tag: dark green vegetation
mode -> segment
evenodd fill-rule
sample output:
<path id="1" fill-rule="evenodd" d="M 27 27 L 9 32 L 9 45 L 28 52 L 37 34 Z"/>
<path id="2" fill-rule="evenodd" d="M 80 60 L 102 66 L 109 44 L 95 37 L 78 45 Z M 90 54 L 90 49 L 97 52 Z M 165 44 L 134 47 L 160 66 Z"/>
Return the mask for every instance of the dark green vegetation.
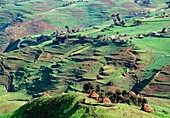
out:
<path id="1" fill-rule="evenodd" d="M 83 105 L 81 103 L 82 98 L 75 94 L 68 94 L 52 98 L 45 97 L 31 101 L 27 104 L 19 109 L 11 113 L 8 117 L 21 116 L 28 111 L 27 117 L 36 117 L 28 115 L 35 115 L 36 112 L 43 116 L 50 115 L 55 118 L 55 113 L 62 117 L 68 115 L 68 117 L 95 117 L 95 115 L 103 117 L 113 117 L 117 115 L 122 117 L 124 111 L 125 116 L 129 117 L 133 114 L 140 114 L 147 117 L 168 117 L 170 108 L 169 104 L 170 94 L 170 52 L 169 48 L 170 38 L 170 19 L 168 5 L 162 0 L 156 1 L 150 5 L 143 5 L 142 1 L 137 1 L 137 4 L 131 1 L 126 1 L 117 2 L 109 0 L 100 0 L 94 1 L 69 3 L 68 1 L 59 1 L 51 0 L 39 2 L 35 0 L 30 1 L 22 1 L 12 4 L 5 1 L 0 11 L 13 15 L 10 13 L 19 13 L 19 15 L 12 16 L 12 18 L 20 18 L 20 20 L 14 20 L 9 26 L 2 28 L 2 40 L 4 41 L 4 34 L 10 39 L 9 44 L 0 55 L 0 108 L 0 114 L 4 114 L 21 106 L 32 97 L 42 96 L 44 92 L 54 96 L 61 93 L 70 91 L 83 92 L 83 85 L 90 81 L 94 85 L 100 85 L 102 92 L 110 98 L 113 103 L 117 103 L 118 97 L 123 96 L 123 94 L 118 95 L 113 93 L 109 97 L 106 92 L 110 90 L 125 89 L 129 91 L 133 91 L 137 94 L 145 96 L 151 106 L 153 106 L 154 111 L 151 115 L 138 110 L 141 104 L 137 106 L 129 106 L 125 104 L 115 104 L 115 108 L 108 112 L 107 106 L 99 105 Z M 47 106 L 42 114 L 38 113 L 42 106 Z M 42 9 L 43 4 L 47 6 L 47 9 Z M 61 110 L 53 109 L 56 105 Z M 73 105 L 67 107 L 68 103 Z M 145 13 L 139 9 L 145 10 Z M 2 15 L 3 18 L 8 15 Z M 79 28 L 84 26 L 87 28 Z M 11 109 L 7 109 L 10 105 Z M 116 107 L 120 107 L 119 111 Z M 130 109 L 133 111 L 129 113 Z M 128 103 L 127 101 L 122 103 Z M 54 102 L 56 104 L 50 104 Z M 47 109 L 51 107 L 52 109 Z M 24 110 L 29 109 L 29 111 Z"/>

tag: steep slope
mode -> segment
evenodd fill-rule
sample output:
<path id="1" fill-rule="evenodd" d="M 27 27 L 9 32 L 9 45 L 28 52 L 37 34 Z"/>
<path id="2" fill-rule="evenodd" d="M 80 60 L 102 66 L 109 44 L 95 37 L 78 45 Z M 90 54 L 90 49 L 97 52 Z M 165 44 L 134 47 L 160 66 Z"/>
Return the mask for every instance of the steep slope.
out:
<path id="1" fill-rule="evenodd" d="M 166 98 L 165 103 L 169 103 L 169 65 L 170 60 L 169 55 L 169 47 L 165 44 L 169 43 L 169 28 L 166 35 L 159 34 L 153 35 L 149 35 L 153 30 L 153 25 L 156 32 L 160 32 L 165 25 L 166 27 L 169 17 L 163 18 L 159 18 L 149 17 L 151 18 L 141 19 L 144 23 L 142 25 L 132 26 L 135 21 L 130 20 L 126 22 L 126 27 L 119 26 L 109 27 L 112 22 L 108 22 L 100 26 L 98 26 L 74 33 L 65 34 L 58 36 L 58 34 L 51 34 L 44 36 L 44 35 L 33 37 L 28 37 L 12 42 L 8 49 L 7 47 L 6 53 L 1 54 L 1 73 L 0 80 L 1 84 L 5 86 L 8 92 L 12 91 L 17 93 L 21 92 L 23 96 L 27 94 L 34 96 L 41 96 L 42 92 L 46 91 L 51 95 L 55 95 L 59 93 L 71 91 L 77 91 L 81 92 L 83 89 L 83 85 L 88 82 L 93 82 L 94 85 L 100 85 L 106 90 L 110 89 L 123 88 L 128 90 L 132 90 L 145 96 Z M 168 116 L 169 106 L 163 105 L 162 107 L 158 98 L 158 107 L 156 115 L 164 116 Z M 6 101 L 12 99 L 12 95 L 9 93 L 10 99 L 5 100 L 2 98 L 3 103 L 7 103 L 0 106 L 8 106 L 9 101 Z M 155 102 L 154 98 L 151 98 L 152 105 L 155 106 Z M 145 36 L 141 39 L 138 34 L 142 34 Z M 119 31 L 121 35 L 116 33 Z M 119 39 L 114 38 L 119 36 Z M 138 31 L 135 29 L 141 29 Z M 19 95 L 18 98 L 22 98 Z M 3 109 L 4 114 L 5 109 Z"/>
<path id="2" fill-rule="evenodd" d="M 8 112 L 8 107 L 18 108 L 23 104 L 22 100 L 26 100 L 32 96 L 41 96 L 44 92 L 48 92 L 51 96 L 65 92 L 74 91 L 83 92 L 83 85 L 88 82 L 92 82 L 95 86 L 100 85 L 105 90 L 110 89 L 114 90 L 117 88 L 121 88 L 134 91 L 135 92 L 145 96 L 156 97 L 151 99 L 151 102 L 155 109 L 157 104 L 159 110 L 155 115 L 169 116 L 169 106 L 161 103 L 163 101 L 168 104 L 170 96 L 169 76 L 170 72 L 169 67 L 170 63 L 170 53 L 168 45 L 170 42 L 170 32 L 169 23 L 170 19 L 169 10 L 166 4 L 159 4 L 158 6 L 159 1 L 154 2 L 157 7 L 152 6 L 152 7 L 143 6 L 139 3 L 135 4 L 131 1 L 127 3 L 124 1 L 109 1 L 99 0 L 95 1 L 70 3 L 67 1 L 59 1 L 60 3 L 50 7 L 48 10 L 38 8 L 35 13 L 29 16 L 30 13 L 25 14 L 20 8 L 30 11 L 37 9 L 38 7 L 25 9 L 25 6 L 34 5 L 34 3 L 49 6 L 45 3 L 51 4 L 56 1 L 37 2 L 27 1 L 15 4 L 7 4 L 3 7 L 14 10 L 18 9 L 24 17 L 16 14 L 6 13 L 14 16 L 14 19 L 19 18 L 23 19 L 22 24 L 19 20 L 3 30 L 3 36 L 6 32 L 9 33 L 7 36 L 15 39 L 14 40 L 10 40 L 9 44 L 2 54 L 0 54 L 0 84 L 4 86 L 3 90 L 0 89 L 1 96 L 0 99 L 2 102 L 0 105 L 3 114 Z M 110 17 L 114 10 L 119 13 L 121 22 L 113 22 L 114 18 Z M 146 13 L 139 10 L 140 8 L 156 12 Z M 12 101 L 13 95 L 20 100 L 18 103 Z M 137 13 L 131 12 L 131 9 L 126 9 L 130 6 L 136 9 Z M 89 25 L 89 21 L 94 23 L 90 24 L 90 28 L 79 28 Z M 85 15 L 78 22 L 77 19 L 82 15 Z M 46 32 L 46 35 L 37 35 L 43 33 Z M 5 87 L 7 92 L 3 92 Z M 67 11 L 65 16 L 62 15 Z M 118 7 L 110 7 L 116 5 Z M 58 31 L 55 30 L 59 26 Z M 123 113 L 123 109 L 119 111 Z M 55 13 L 57 15 L 53 18 Z M 64 20 L 63 23 L 59 21 Z M 31 34 L 33 35 L 26 36 L 26 35 Z"/>
<path id="3" fill-rule="evenodd" d="M 1 76 L 0 82 L 5 86 L 8 91 L 18 91 L 24 89 L 26 89 L 29 94 L 33 95 L 33 94 L 49 90 L 55 90 L 59 92 L 73 90 L 78 91 L 82 91 L 82 87 L 85 82 L 92 81 L 97 84 L 101 84 L 102 86 L 109 87 L 115 86 L 120 88 L 124 88 L 135 91 L 137 93 L 141 92 L 150 83 L 153 78 L 155 78 L 157 73 L 163 71 L 162 68 L 169 65 L 169 50 L 166 45 L 169 41 L 168 37 L 169 35 L 169 30 L 166 36 L 148 36 L 147 34 L 153 31 L 152 24 L 157 32 L 161 31 L 160 27 L 164 27 L 169 19 L 169 17 L 163 19 L 158 17 L 156 21 L 152 18 L 145 19 L 143 25 L 135 26 L 131 26 L 134 21 L 127 21 L 127 27 L 116 26 L 114 27 L 109 27 L 112 22 L 110 22 L 97 28 L 92 28 L 67 35 L 60 36 L 56 36 L 56 34 L 51 34 L 46 36 L 32 37 L 28 37 L 12 42 L 11 43 L 6 50 L 6 53 L 2 54 L 1 59 Z M 140 34 L 147 35 L 142 40 L 137 36 Z M 161 74 L 168 75 L 169 69 L 165 69 L 168 71 Z M 169 86 L 167 83 L 165 91 L 169 90 Z M 140 31 L 136 31 L 136 28 L 140 28 Z M 134 40 L 130 39 L 135 36 Z M 118 30 L 121 34 L 117 34 Z M 167 97 L 170 95 L 167 92 Z M 147 27 L 147 33 L 145 30 Z"/>
<path id="4" fill-rule="evenodd" d="M 130 0 L 123 0 L 119 1 L 113 0 L 89 0 L 88 2 L 84 1 L 80 1 L 58 0 L 40 0 L 42 1 L 36 0 L 14 0 L 6 1 L 8 0 L 3 0 L 0 5 L 0 41 L 1 45 L 0 46 L 0 50 L 2 51 L 10 39 L 17 39 L 22 38 L 28 35 L 45 34 L 53 31 L 57 29 L 64 29 L 64 26 L 68 26 L 76 28 L 98 25 L 105 21 L 109 20 L 111 14 L 119 12 L 122 16 L 126 15 L 130 17 L 137 13 L 143 12 L 143 10 L 148 11 L 154 11 L 163 9 L 167 7 L 164 0 L 162 0 L 151 2 L 151 6 L 143 6 L 139 3 L 137 4 Z"/>

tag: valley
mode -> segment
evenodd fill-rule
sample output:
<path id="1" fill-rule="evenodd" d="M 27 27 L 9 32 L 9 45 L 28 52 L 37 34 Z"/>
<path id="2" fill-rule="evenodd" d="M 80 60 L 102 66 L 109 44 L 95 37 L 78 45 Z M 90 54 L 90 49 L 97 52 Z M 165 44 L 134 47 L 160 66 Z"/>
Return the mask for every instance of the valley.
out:
<path id="1" fill-rule="evenodd" d="M 0 114 L 4 117 L 10 118 L 21 117 L 36 117 L 36 113 L 39 114 L 42 109 L 38 106 L 44 106 L 57 113 L 49 114 L 52 111 L 43 111 L 44 117 L 56 117 L 56 114 L 61 118 L 65 115 L 72 118 L 81 117 L 100 117 L 104 118 L 111 117 L 129 117 L 133 114 L 138 114 L 134 117 L 154 117 L 152 118 L 160 117 L 165 118 L 170 116 L 169 110 L 170 110 L 169 102 L 170 96 L 170 51 L 169 47 L 170 39 L 170 10 L 164 0 L 156 1 L 150 5 L 143 5 L 144 3 L 139 1 L 135 3 L 130 0 L 126 1 L 104 0 L 75 1 L 71 2 L 66 0 L 52 0 L 48 1 L 44 0 L 40 1 L 36 0 L 24 1 L 11 0 L 11 2 L 4 1 L 0 9 L 0 14 L 7 14 L 0 17 L 2 23 L 0 33 L 1 39 L 0 68 Z M 104 104 L 99 100 L 94 100 L 88 97 L 93 90 L 99 95 L 99 99 L 108 98 L 111 100 L 111 104 Z M 150 114 L 140 110 L 141 105 L 140 100 L 146 99 L 148 104 L 153 108 Z M 92 87 L 87 92 L 84 86 L 87 84 Z M 121 96 L 124 101 L 115 101 L 114 94 L 117 100 Z M 30 110 L 26 116 L 23 116 L 28 108 Z M 57 107 L 60 111 L 55 111 L 52 107 Z M 102 114 L 108 109 L 110 109 L 108 113 Z M 127 95 L 131 105 L 126 100 Z M 130 95 L 133 91 L 135 95 Z M 135 103 L 135 99 L 140 103 Z M 53 100 L 54 104 L 50 104 Z M 65 105 L 69 107 L 62 107 Z"/>

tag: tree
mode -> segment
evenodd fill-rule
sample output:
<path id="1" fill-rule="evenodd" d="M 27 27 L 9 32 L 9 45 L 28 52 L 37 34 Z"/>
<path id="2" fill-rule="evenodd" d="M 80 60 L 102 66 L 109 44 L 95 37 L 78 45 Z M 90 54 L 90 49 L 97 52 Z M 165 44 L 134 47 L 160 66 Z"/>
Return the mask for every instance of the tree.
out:
<path id="1" fill-rule="evenodd" d="M 66 29 L 69 34 L 70 32 L 69 26 L 65 26 Z"/>
<path id="2" fill-rule="evenodd" d="M 120 18 L 119 14 L 120 13 L 116 14 L 116 17 L 119 22 L 120 22 Z"/>
<path id="3" fill-rule="evenodd" d="M 85 92 L 89 93 L 90 92 L 93 90 L 94 90 L 94 86 L 91 82 L 87 82 L 89 83 L 84 84 L 83 88 Z"/>
<path id="4" fill-rule="evenodd" d="M 99 96 L 100 94 L 100 98 L 102 98 L 102 99 L 106 97 L 105 92 L 100 92 Z"/>
<path id="5" fill-rule="evenodd" d="M 123 21 L 121 23 L 124 28 L 125 26 L 125 20 L 121 20 Z"/>
<path id="6" fill-rule="evenodd" d="M 143 22 L 139 20 L 135 20 L 133 24 L 136 26 L 143 24 L 141 23 Z"/>
<path id="7" fill-rule="evenodd" d="M 168 32 L 166 28 L 163 28 L 161 32 L 162 33 L 166 34 Z"/>
<path id="8" fill-rule="evenodd" d="M 123 90 L 122 93 L 123 96 L 125 96 L 129 95 L 129 92 L 127 90 Z"/>
<path id="9" fill-rule="evenodd" d="M 119 32 L 119 31 L 117 31 L 116 33 L 118 36 Z"/>
<path id="10" fill-rule="evenodd" d="M 96 92 L 100 92 L 101 91 L 101 87 L 98 83 L 98 85 L 96 85 Z"/>
<path id="11" fill-rule="evenodd" d="M 118 89 L 116 89 L 115 92 L 118 96 L 122 94 L 122 90 Z"/>
<path id="12" fill-rule="evenodd" d="M 151 0 L 143 0 L 142 3 L 143 5 L 147 5 L 151 4 L 150 1 Z"/>
<path id="13" fill-rule="evenodd" d="M 115 14 L 112 14 L 111 16 L 113 20 L 114 23 L 116 19 L 115 17 Z"/>
<path id="14" fill-rule="evenodd" d="M 137 1 L 139 0 L 134 0 L 135 3 L 139 2 Z"/>

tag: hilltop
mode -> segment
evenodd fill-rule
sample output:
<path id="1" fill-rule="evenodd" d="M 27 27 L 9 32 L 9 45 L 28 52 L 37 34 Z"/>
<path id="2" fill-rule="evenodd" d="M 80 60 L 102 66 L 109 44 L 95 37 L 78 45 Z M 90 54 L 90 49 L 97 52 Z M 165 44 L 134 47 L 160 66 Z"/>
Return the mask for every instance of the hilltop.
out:
<path id="1" fill-rule="evenodd" d="M 62 117 L 69 118 L 79 118 L 83 117 L 88 118 L 100 117 L 105 118 L 113 118 L 124 117 L 128 118 L 133 117 L 137 118 L 140 117 L 151 118 L 149 117 L 157 118 L 157 116 L 152 114 L 147 113 L 142 111 L 137 107 L 133 106 L 129 106 L 126 104 L 122 104 L 102 103 L 98 103 L 94 100 L 89 98 L 84 94 L 70 93 L 69 94 L 65 94 L 54 97 L 44 97 L 37 99 L 31 101 L 23 106 L 19 109 L 14 112 L 7 115 L 6 116 L 6 117 L 15 118 L 15 117 L 20 118 L 24 118 L 22 117 L 29 118 L 41 118 L 43 117 L 48 118 L 46 117 L 55 118 L 64 118 Z M 82 103 L 83 99 L 86 99 L 86 103 Z"/>

